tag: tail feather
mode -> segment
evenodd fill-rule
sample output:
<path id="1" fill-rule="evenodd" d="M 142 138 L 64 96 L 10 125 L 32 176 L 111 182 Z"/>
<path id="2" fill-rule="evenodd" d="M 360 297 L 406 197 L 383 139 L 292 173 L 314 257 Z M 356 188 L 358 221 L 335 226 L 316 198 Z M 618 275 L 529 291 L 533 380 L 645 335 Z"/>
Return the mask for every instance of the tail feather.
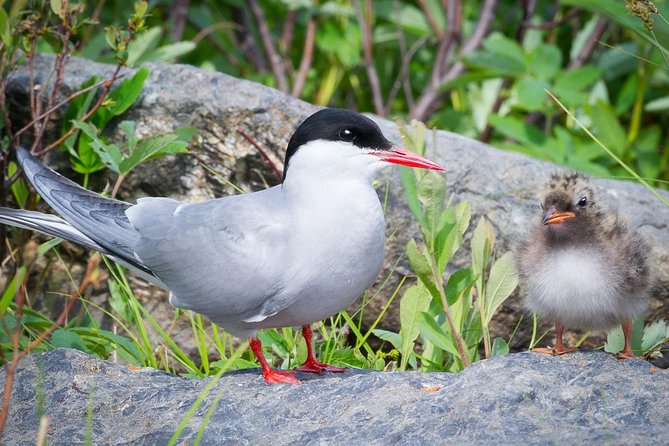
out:
<path id="1" fill-rule="evenodd" d="M 165 287 L 165 285 L 155 276 L 153 272 L 134 257 L 125 257 L 116 252 L 111 251 L 85 235 L 64 220 L 54 215 L 41 213 L 36 211 L 32 211 L 0 207 L 0 224 L 36 231 L 46 235 L 60 238 L 100 252 L 106 255 L 112 259 L 122 264 L 148 280 L 160 286 Z"/>
<path id="2" fill-rule="evenodd" d="M 111 254 L 109 251 L 73 227 L 68 223 L 57 216 L 33 211 L 0 207 L 0 224 L 3 224 L 29 230 L 37 231 L 47 235 L 64 239 L 94 250 L 99 251 L 104 254 Z"/>
<path id="3" fill-rule="evenodd" d="M 49 168 L 23 148 L 19 148 L 17 152 L 17 159 L 28 180 L 47 203 L 60 215 L 75 228 L 102 247 L 127 259 L 134 258 L 133 248 L 138 238 L 124 211 L 133 205 L 128 203 L 105 197 L 85 189 Z"/>

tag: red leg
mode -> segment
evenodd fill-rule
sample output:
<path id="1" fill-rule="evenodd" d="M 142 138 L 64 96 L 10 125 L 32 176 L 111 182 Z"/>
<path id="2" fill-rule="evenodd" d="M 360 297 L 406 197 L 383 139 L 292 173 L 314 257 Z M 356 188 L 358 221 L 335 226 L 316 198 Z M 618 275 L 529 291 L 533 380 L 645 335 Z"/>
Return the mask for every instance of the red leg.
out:
<path id="1" fill-rule="evenodd" d="M 554 347 L 540 348 L 535 348 L 531 351 L 536 352 L 550 354 L 554 356 L 561 355 L 571 352 L 575 351 L 575 349 L 566 346 L 563 342 L 563 337 L 564 327 L 561 322 L 555 322 L 556 337 L 556 341 Z"/>
<path id="2" fill-rule="evenodd" d="M 296 370 L 302 372 L 317 373 L 321 374 L 325 372 L 344 372 L 348 369 L 333 366 L 317 362 L 314 356 L 312 341 L 312 331 L 310 325 L 304 325 L 302 331 L 307 347 L 307 359 L 304 364 L 297 368 Z"/>
<path id="3" fill-rule="evenodd" d="M 624 347 L 622 351 L 617 354 L 617 359 L 627 359 L 636 358 L 636 357 L 631 348 L 632 323 L 628 321 L 623 322 L 622 326 L 624 337 Z"/>
<path id="4" fill-rule="evenodd" d="M 263 375 L 268 384 L 278 383 L 301 384 L 301 383 L 296 377 L 296 371 L 284 371 L 272 369 L 267 362 L 262 351 L 261 341 L 255 337 L 250 339 L 250 346 L 261 366 Z"/>

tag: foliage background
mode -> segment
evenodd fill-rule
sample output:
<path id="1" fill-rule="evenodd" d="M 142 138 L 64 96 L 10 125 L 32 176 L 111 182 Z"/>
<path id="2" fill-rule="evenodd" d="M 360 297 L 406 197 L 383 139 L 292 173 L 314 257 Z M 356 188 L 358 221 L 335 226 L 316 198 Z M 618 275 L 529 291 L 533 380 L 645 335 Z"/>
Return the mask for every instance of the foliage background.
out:
<path id="1" fill-rule="evenodd" d="M 565 116 L 543 90 L 549 89 L 625 161 L 644 177 L 669 181 L 669 155 L 665 149 L 669 84 L 666 58 L 669 27 L 661 14 L 666 2 L 603 0 L 522 1 L 494 0 L 467 2 L 456 0 L 353 0 L 213 1 L 179 0 L 149 2 L 148 32 L 137 40 L 130 65 L 152 60 L 178 61 L 264 83 L 316 104 L 351 108 L 387 116 L 419 119 L 434 127 L 453 131 L 508 149 L 562 164 L 600 176 L 623 177 L 627 175 Z M 113 61 L 114 55 L 104 45 L 104 30 L 91 27 L 80 35 L 79 55 L 101 61 Z M 128 11 L 118 2 L 89 2 L 88 8 L 102 24 L 122 24 Z"/>

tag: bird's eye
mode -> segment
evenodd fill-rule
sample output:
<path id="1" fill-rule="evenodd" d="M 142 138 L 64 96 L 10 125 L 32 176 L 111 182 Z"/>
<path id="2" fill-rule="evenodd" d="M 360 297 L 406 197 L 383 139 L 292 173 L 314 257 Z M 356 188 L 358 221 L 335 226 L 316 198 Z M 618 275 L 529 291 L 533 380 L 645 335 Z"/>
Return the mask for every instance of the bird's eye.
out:
<path id="1" fill-rule="evenodd" d="M 581 207 L 585 207 L 587 204 L 587 199 L 586 197 L 582 197 L 578 202 L 578 205 Z"/>
<path id="2" fill-rule="evenodd" d="M 339 134 L 339 139 L 343 141 L 348 142 L 353 141 L 356 137 L 355 133 L 350 129 L 342 129 Z"/>

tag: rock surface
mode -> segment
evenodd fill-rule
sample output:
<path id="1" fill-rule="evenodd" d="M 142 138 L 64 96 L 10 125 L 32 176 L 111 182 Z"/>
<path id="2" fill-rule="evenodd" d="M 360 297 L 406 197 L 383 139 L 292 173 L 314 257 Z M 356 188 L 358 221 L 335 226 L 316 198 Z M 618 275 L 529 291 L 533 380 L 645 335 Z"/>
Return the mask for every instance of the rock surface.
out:
<path id="1" fill-rule="evenodd" d="M 584 351 L 556 358 L 527 352 L 480 361 L 459 374 L 434 373 L 350 371 L 342 375 L 302 376 L 303 385 L 266 385 L 256 369 L 224 375 L 207 396 L 188 423 L 177 444 L 192 444 L 217 396 L 221 397 L 204 429 L 201 444 L 234 445 L 245 444 L 413 444 L 503 445 L 512 444 L 600 444 L 619 445 L 648 444 L 666 441 L 669 413 L 666 409 L 666 397 L 669 393 L 669 373 L 640 360 L 619 361 L 601 351 Z M 202 391 L 209 380 L 188 380 L 151 369 L 132 370 L 125 366 L 93 358 L 77 351 L 63 349 L 28 357 L 20 362 L 14 381 L 9 416 L 3 439 L 3 444 L 35 445 L 40 411 L 49 417 L 48 444 L 80 444 L 85 441 L 87 416 L 91 416 L 91 444 L 165 445 Z M 4 389 L 5 369 L 0 370 L 0 388 Z"/>
<path id="2" fill-rule="evenodd" d="M 286 144 L 295 127 L 317 107 L 258 84 L 183 65 L 148 64 L 151 72 L 138 101 L 123 118 L 136 120 L 140 138 L 184 126 L 194 126 L 200 130 L 200 144 L 188 155 L 163 159 L 143 165 L 127 178 L 120 197 L 132 201 L 143 195 L 170 196 L 186 200 L 200 200 L 231 193 L 230 185 L 204 169 L 203 164 L 212 168 L 225 178 L 247 190 L 254 190 L 276 182 L 272 172 L 253 146 L 239 131 L 247 133 L 266 151 L 274 162 L 280 166 Z M 438 130 L 434 138 L 428 137 L 428 155 L 447 167 L 448 195 L 454 194 L 457 200 L 471 200 L 473 226 L 481 215 L 485 215 L 496 228 L 499 247 L 505 250 L 512 248 L 526 230 L 528 223 L 538 211 L 537 193 L 549 174 L 559 167 L 518 154 L 499 150 L 453 133 Z M 669 210 L 639 184 L 620 181 L 600 181 L 608 191 L 608 198 L 622 209 L 647 237 L 652 247 L 659 280 L 650 319 L 669 316 L 666 299 L 669 294 Z M 419 237 L 418 229 L 404 201 L 396 169 L 388 169 L 390 188 L 387 211 L 387 231 L 394 234 L 387 248 L 386 265 L 378 283 L 390 274 L 392 279 L 366 313 L 373 320 L 403 274 L 409 272 L 406 262 L 401 262 L 397 271 L 390 273 L 391 267 L 403 254 L 408 239 Z M 64 83 L 65 94 L 74 91 L 92 75 L 109 76 L 114 67 L 73 58 L 67 67 Z M 519 299 L 509 299 L 492 324 L 496 335 L 507 337 L 517 322 L 521 311 Z M 15 105 L 26 93 L 28 72 L 24 69 L 11 78 L 9 92 Z M 531 324 L 523 323 L 515 336 L 512 347 L 527 348 Z M 53 59 L 45 55 L 37 59 L 34 68 L 39 77 L 46 80 Z M 398 328 L 398 299 L 382 322 L 383 328 Z M 155 313 L 166 312 L 166 325 L 172 316 L 164 295 L 157 293 Z M 393 141 L 400 142 L 396 124 L 379 118 L 379 123 Z M 454 265 L 460 267 L 468 263 L 470 257 L 467 240 L 455 259 Z M 104 181 L 97 180 L 101 189 Z"/>

